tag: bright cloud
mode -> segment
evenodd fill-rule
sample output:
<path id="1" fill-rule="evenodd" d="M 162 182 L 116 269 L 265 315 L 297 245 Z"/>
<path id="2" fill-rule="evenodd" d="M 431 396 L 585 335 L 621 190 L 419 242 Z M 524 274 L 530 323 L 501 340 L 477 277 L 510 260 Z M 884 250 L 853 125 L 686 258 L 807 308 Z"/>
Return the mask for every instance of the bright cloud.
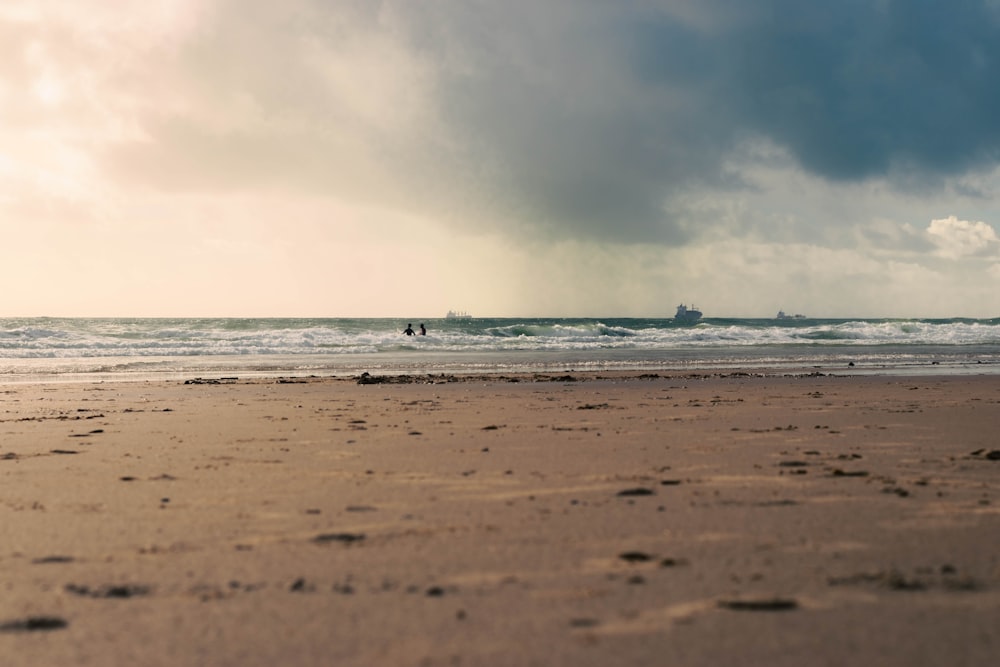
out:
<path id="1" fill-rule="evenodd" d="M 975 221 L 959 220 L 955 215 L 942 219 L 932 220 L 927 231 L 933 241 L 938 247 L 941 254 L 947 257 L 956 258 L 970 256 L 994 254 L 1000 247 L 1000 240 L 992 226 L 982 221 Z"/>

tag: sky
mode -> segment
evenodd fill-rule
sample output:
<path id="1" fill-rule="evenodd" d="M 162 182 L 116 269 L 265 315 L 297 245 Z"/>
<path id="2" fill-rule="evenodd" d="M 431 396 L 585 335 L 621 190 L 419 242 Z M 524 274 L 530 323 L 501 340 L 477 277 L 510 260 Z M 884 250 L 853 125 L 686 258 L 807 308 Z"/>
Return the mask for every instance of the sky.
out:
<path id="1" fill-rule="evenodd" d="M 0 316 L 275 317 L 441 317 L 451 308 L 478 316 L 671 317 L 678 303 L 696 304 L 709 317 L 771 317 L 779 310 L 819 317 L 999 317 L 1000 293 L 1000 0 L 618 0 L 73 0 L 3 0 L 0 14 Z"/>

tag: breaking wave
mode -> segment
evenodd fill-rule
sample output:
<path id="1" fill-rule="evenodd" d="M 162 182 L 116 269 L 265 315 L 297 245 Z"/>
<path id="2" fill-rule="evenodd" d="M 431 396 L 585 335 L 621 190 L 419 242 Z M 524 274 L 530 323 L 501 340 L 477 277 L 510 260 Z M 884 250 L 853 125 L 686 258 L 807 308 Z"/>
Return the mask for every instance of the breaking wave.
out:
<path id="1" fill-rule="evenodd" d="M 760 363 L 833 363 L 848 357 L 870 360 L 926 360 L 932 357 L 993 363 L 1000 354 L 1000 319 L 976 320 L 872 319 L 834 320 L 706 319 L 690 325 L 667 319 L 514 319 L 424 320 L 429 335 L 408 337 L 401 334 L 408 321 L 400 318 L 358 319 L 85 319 L 29 318 L 0 320 L 0 374 L 90 372 L 133 372 L 137 369 L 188 369 L 206 366 L 251 369 L 332 370 L 393 364 L 409 367 L 476 368 L 485 363 L 491 367 L 545 363 L 603 367 L 660 366 L 679 364 Z"/>

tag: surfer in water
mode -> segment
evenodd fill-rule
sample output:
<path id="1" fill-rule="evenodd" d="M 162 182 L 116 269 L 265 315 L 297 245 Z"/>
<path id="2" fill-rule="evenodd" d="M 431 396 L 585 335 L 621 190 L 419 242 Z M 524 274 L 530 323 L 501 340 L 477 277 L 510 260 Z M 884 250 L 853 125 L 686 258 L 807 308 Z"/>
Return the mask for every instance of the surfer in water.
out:
<path id="1" fill-rule="evenodd" d="M 403 332 L 403 333 L 408 336 L 412 336 L 416 334 L 415 333 L 412 327 L 412 326 L 413 325 L 408 323 L 407 327 Z"/>
<path id="2" fill-rule="evenodd" d="M 422 322 L 419 326 L 420 331 L 419 332 L 420 336 L 425 336 L 427 332 L 425 327 L 423 323 Z"/>

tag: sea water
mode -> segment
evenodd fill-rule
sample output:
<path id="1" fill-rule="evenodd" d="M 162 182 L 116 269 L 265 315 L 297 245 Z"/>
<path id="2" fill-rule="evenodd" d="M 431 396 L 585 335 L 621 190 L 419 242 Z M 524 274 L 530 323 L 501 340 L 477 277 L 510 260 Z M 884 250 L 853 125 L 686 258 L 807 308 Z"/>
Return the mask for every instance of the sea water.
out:
<path id="1" fill-rule="evenodd" d="M 421 321 L 398 318 L 232 319 L 0 318 L 0 382 L 236 376 L 347 376 L 359 374 L 560 372 L 574 370 L 629 371 L 746 369 L 913 373 L 1000 373 L 1000 319 L 739 319 L 707 318 L 691 324 L 667 319 L 611 318 L 484 318 L 423 320 L 427 336 L 405 336 L 402 332 L 408 323 L 418 326 Z"/>

